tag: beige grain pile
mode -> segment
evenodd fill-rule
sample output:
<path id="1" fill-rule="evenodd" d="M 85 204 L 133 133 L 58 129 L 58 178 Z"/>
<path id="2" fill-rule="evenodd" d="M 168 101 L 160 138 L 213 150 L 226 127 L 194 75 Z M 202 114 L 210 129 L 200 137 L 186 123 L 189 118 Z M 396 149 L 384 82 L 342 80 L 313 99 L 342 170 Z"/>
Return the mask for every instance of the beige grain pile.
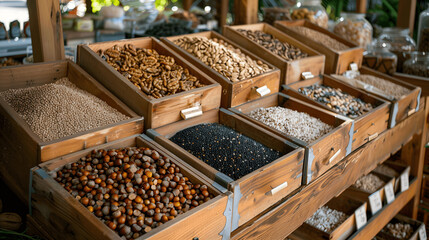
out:
<path id="1" fill-rule="evenodd" d="M 322 33 L 306 27 L 300 26 L 292 26 L 294 27 L 290 27 L 293 31 L 297 32 L 300 34 L 312 39 L 313 40 L 318 42 L 334 50 L 339 51 L 345 50 L 350 48 L 350 47 L 325 34 Z"/>
<path id="2" fill-rule="evenodd" d="M 410 90 L 404 87 L 391 82 L 371 75 L 362 74 L 354 78 L 356 79 L 379 89 L 389 96 L 393 96 L 394 98 L 398 99 L 402 96 L 407 94 L 411 91 Z"/>
<path id="3" fill-rule="evenodd" d="M 367 191 L 372 193 L 373 192 L 374 192 L 380 188 L 386 183 L 378 177 L 378 176 L 371 173 L 369 174 L 364 176 L 358 179 L 353 185 L 355 187 L 359 189 Z"/>

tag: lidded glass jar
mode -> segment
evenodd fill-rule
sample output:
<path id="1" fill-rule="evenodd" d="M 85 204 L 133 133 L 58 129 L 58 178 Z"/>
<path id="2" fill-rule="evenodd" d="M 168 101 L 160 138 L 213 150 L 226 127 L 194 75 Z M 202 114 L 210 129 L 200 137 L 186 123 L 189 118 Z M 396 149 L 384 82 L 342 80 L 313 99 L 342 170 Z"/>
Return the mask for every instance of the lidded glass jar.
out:
<path id="1" fill-rule="evenodd" d="M 423 77 L 429 78 L 429 52 L 413 52 L 410 54 L 411 58 L 405 61 L 403 65 L 403 72 L 407 74 L 415 75 Z"/>
<path id="2" fill-rule="evenodd" d="M 396 72 L 397 64 L 397 55 L 389 51 L 390 44 L 381 42 L 375 39 L 372 44 L 368 48 L 368 50 L 364 52 L 363 65 L 381 72 L 386 73 L 391 75 Z"/>
<path id="3" fill-rule="evenodd" d="M 389 43 L 390 45 L 389 51 L 390 51 L 396 54 L 398 58 L 398 62 L 397 71 L 402 73 L 402 65 L 406 59 L 405 54 L 416 50 L 416 44 L 413 39 L 409 35 L 409 28 L 384 28 L 381 35 L 377 39 L 383 43 Z"/>
<path id="4" fill-rule="evenodd" d="M 429 5 L 428 3 L 428 8 L 420 14 L 419 19 L 418 40 L 418 50 L 422 52 L 429 52 Z"/>
<path id="5" fill-rule="evenodd" d="M 365 18 L 365 14 L 357 13 L 341 13 L 341 17 L 336 23 L 334 29 L 334 33 L 335 33 L 365 49 L 371 44 L 372 39 L 372 35 L 373 29 L 371 25 Z"/>
<path id="6" fill-rule="evenodd" d="M 328 28 L 328 17 L 327 13 L 325 9 L 321 4 L 321 0 L 298 0 L 295 6 L 291 8 L 291 18 L 294 20 L 306 19 L 313 23 L 314 23 L 319 26 L 324 28 Z"/>

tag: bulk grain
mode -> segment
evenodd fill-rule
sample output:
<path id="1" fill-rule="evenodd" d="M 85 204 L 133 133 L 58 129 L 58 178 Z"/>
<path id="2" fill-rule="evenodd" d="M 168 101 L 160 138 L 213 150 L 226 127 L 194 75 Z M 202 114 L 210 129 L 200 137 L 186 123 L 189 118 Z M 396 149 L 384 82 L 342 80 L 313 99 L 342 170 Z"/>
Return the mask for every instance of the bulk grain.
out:
<path id="1" fill-rule="evenodd" d="M 210 39 L 203 37 L 183 37 L 174 41 L 174 43 L 199 59 L 205 64 L 231 81 L 236 82 L 256 76 L 271 70 L 271 68 L 260 60 L 256 61 L 249 56 L 241 52 L 240 49 L 235 48 L 221 39 L 214 38 Z"/>
<path id="2" fill-rule="evenodd" d="M 362 190 L 370 192 L 374 192 L 386 184 L 383 180 L 380 179 L 377 175 L 370 173 L 370 174 L 363 176 L 356 181 L 353 185 L 355 187 Z"/>
<path id="3" fill-rule="evenodd" d="M 312 143 L 320 137 L 332 130 L 334 126 L 331 126 L 323 122 L 319 119 L 310 116 L 309 114 L 277 106 L 278 107 L 260 108 L 252 111 L 249 114 L 250 117 L 278 130 L 289 135 L 308 143 Z"/>
<path id="4" fill-rule="evenodd" d="M 280 152 L 273 150 L 254 140 L 230 128 L 217 123 L 211 123 L 207 124 L 201 124 L 187 128 L 177 133 L 169 139 L 193 155 L 219 171 L 225 174 L 235 180 L 239 179 L 244 176 L 277 159 L 281 156 Z"/>
<path id="5" fill-rule="evenodd" d="M 30 127 L 33 132 L 45 142 L 72 135 L 81 132 L 116 123 L 129 118 L 107 104 L 107 103 L 85 91 L 78 88 L 65 77 L 53 83 L 28 88 L 12 89 L 0 92 L 0 96 L 19 114 Z"/>
<path id="6" fill-rule="evenodd" d="M 329 233 L 331 232 L 342 223 L 346 220 L 348 216 L 344 213 L 336 210 L 335 209 L 331 209 L 327 206 L 323 206 L 320 208 L 308 219 L 304 222 L 322 231 Z"/>
<path id="7" fill-rule="evenodd" d="M 375 171 L 384 175 L 391 176 L 395 176 L 395 177 L 399 175 L 394 169 L 385 165 L 380 165 L 376 167 Z"/>
<path id="8" fill-rule="evenodd" d="M 413 229 L 411 225 L 409 224 L 398 223 L 392 224 L 393 223 L 388 223 L 382 230 L 383 232 L 388 233 L 392 235 L 396 238 L 401 239 L 408 239 L 412 236 L 413 232 Z"/>
<path id="9" fill-rule="evenodd" d="M 294 26 L 292 27 L 288 27 L 292 30 L 311 39 L 324 45 L 327 47 L 332 49 L 336 51 L 341 51 L 351 48 L 346 45 L 327 35 L 312 29 L 306 27 L 300 26 Z"/>
<path id="10" fill-rule="evenodd" d="M 375 87 L 379 89 L 385 93 L 386 95 L 394 97 L 396 99 L 398 99 L 407 94 L 410 93 L 410 90 L 404 87 L 388 81 L 384 79 L 370 75 L 364 74 L 354 77 L 358 80 Z"/>
<path id="11" fill-rule="evenodd" d="M 74 163 L 69 163 L 53 175 L 54 179 L 91 212 L 101 220 L 110 228 L 126 239 L 134 239 L 194 208 L 213 198 L 206 185 L 195 184 L 182 174 L 180 167 L 165 156 L 160 155 L 156 150 L 142 147 L 138 148 L 132 147 L 128 148 L 94 151 Z"/>

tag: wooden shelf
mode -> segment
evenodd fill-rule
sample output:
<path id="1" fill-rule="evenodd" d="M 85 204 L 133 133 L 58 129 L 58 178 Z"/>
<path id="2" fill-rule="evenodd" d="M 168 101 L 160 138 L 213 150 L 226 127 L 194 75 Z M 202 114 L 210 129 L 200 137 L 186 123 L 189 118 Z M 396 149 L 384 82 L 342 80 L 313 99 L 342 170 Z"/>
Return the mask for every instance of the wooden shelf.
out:
<path id="1" fill-rule="evenodd" d="M 253 219 L 233 232 L 232 239 L 283 239 L 290 234 L 296 229 L 319 208 L 328 202 L 332 197 L 337 196 L 350 186 L 360 177 L 370 172 L 379 164 L 383 162 L 400 149 L 416 135 L 422 134 L 423 128 L 423 124 L 425 112 L 422 106 L 421 110 L 412 115 L 395 127 L 386 131 L 374 140 L 366 144 L 349 155 L 323 175 L 308 185 L 301 188 L 297 193 L 282 200 L 271 208 Z M 412 198 L 416 196 L 411 194 L 399 194 L 397 202 L 405 204 Z M 414 193 L 419 190 L 420 186 L 421 176 L 417 176 L 417 179 L 410 188 L 415 189 Z M 390 214 L 401 209 L 396 207 L 393 211 L 384 213 L 386 219 L 390 220 Z M 366 233 L 362 230 L 362 234 Z"/>

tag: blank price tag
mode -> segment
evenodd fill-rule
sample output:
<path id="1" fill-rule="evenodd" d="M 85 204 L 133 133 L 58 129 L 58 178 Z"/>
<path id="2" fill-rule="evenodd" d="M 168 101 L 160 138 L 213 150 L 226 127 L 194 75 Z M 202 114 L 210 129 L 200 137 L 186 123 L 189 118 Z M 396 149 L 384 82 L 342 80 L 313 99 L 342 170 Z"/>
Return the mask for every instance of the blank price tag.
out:
<path id="1" fill-rule="evenodd" d="M 425 230 L 425 225 L 423 224 L 419 229 L 419 236 L 420 240 L 427 240 L 426 229 Z"/>
<path id="2" fill-rule="evenodd" d="M 358 208 L 355 212 L 356 226 L 358 230 L 364 226 L 367 222 L 367 218 L 366 214 L 365 207 L 363 204 L 362 206 Z"/>
<path id="3" fill-rule="evenodd" d="M 369 196 L 369 200 L 372 214 L 374 215 L 375 214 L 382 208 L 382 203 L 380 193 L 380 191 L 377 191 Z"/>
<path id="4" fill-rule="evenodd" d="M 404 173 L 400 176 L 400 179 L 401 183 L 400 181 L 401 192 L 403 192 L 407 190 L 408 190 L 409 186 L 409 168 L 407 168 Z"/>
<path id="5" fill-rule="evenodd" d="M 395 198 L 393 186 L 392 182 L 390 182 L 384 187 L 387 203 L 388 204 L 389 204 L 395 200 Z"/>

